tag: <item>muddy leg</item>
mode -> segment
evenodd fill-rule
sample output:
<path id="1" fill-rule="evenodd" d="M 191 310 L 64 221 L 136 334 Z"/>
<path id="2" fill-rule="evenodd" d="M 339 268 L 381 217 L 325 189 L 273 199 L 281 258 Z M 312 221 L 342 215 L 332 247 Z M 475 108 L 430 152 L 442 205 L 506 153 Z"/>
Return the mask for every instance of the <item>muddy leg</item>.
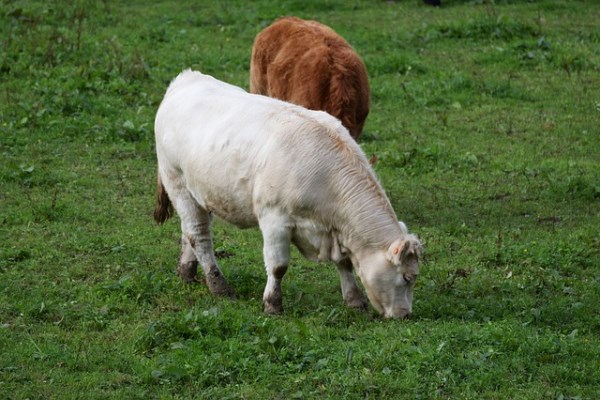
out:
<path id="1" fill-rule="evenodd" d="M 199 281 L 197 276 L 197 272 L 198 262 L 194 253 L 194 251 L 189 242 L 186 236 L 182 236 L 181 241 L 181 252 L 180 259 L 177 271 L 177 274 L 181 277 L 183 281 L 190 283 Z"/>
<path id="2" fill-rule="evenodd" d="M 197 279 L 197 265 L 200 263 L 209 289 L 213 295 L 234 297 L 234 293 L 227 283 L 216 262 L 214 254 L 211 230 L 211 224 L 212 216 L 198 204 L 188 191 L 184 183 L 177 179 L 164 179 L 161 173 L 163 183 L 176 210 L 181 220 L 182 240 L 182 251 L 178 269 L 178 273 L 184 281 L 189 282 Z"/>
<path id="3" fill-rule="evenodd" d="M 209 213 L 199 207 L 196 214 L 197 216 L 196 223 L 188 227 L 186 237 L 194 253 L 202 268 L 207 285 L 211 293 L 216 296 L 236 297 L 234 291 L 228 284 L 217 264 L 214 253 L 212 237 L 210 226 L 211 228 L 212 217 Z"/>
<path id="4" fill-rule="evenodd" d="M 263 235 L 263 252 L 267 276 L 267 283 L 263 295 L 263 304 L 264 312 L 268 314 L 278 314 L 283 312 L 281 282 L 287 270 L 290 254 L 291 232 L 284 218 L 275 213 L 268 215 L 264 215 L 259 222 L 260 227 Z"/>
<path id="5" fill-rule="evenodd" d="M 267 266 L 267 282 L 263 296 L 263 309 L 266 314 L 279 314 L 283 312 L 282 294 L 281 287 L 281 281 L 287 270 L 287 266 L 279 266 L 270 270 Z"/>

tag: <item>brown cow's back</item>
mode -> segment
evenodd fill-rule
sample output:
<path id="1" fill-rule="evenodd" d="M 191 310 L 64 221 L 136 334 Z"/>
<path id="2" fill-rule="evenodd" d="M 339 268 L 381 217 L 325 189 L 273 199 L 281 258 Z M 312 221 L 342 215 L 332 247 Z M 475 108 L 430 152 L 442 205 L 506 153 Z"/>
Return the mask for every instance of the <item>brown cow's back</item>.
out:
<path id="1" fill-rule="evenodd" d="M 298 104 L 310 109 L 326 111 L 340 120 L 356 140 L 361 134 L 370 107 L 370 93 L 366 69 L 361 59 L 347 42 L 330 28 L 315 21 L 307 21 L 294 17 L 286 17 L 278 20 L 258 34 L 254 43 L 250 72 L 250 91 Z"/>

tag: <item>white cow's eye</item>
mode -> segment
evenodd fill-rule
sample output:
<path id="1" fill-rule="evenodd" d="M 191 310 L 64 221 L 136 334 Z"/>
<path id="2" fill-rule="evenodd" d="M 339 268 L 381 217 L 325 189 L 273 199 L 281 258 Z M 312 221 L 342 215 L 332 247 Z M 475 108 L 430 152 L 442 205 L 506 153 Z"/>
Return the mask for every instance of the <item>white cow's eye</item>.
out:
<path id="1" fill-rule="evenodd" d="M 403 278 L 406 283 L 410 284 L 413 280 L 414 278 L 412 276 L 405 274 L 403 274 Z"/>

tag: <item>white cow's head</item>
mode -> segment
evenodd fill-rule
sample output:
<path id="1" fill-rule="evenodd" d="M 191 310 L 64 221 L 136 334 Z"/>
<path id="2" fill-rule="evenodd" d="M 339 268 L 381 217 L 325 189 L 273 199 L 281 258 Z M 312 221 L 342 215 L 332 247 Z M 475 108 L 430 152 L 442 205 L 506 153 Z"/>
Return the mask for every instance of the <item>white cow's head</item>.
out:
<path id="1" fill-rule="evenodd" d="M 360 259 L 353 260 L 353 263 L 364 286 L 368 297 L 373 307 L 387 318 L 405 318 L 410 316 L 412 312 L 413 291 L 419 272 L 419 262 L 421 251 L 421 243 L 415 235 L 405 234 L 399 239 L 395 241 L 384 251 L 372 251 L 361 255 Z"/>

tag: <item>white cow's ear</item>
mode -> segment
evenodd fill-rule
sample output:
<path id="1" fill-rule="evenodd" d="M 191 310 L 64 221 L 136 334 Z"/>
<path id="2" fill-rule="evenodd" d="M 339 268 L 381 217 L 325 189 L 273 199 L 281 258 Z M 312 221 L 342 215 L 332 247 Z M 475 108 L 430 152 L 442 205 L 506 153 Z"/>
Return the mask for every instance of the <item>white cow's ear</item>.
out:
<path id="1" fill-rule="evenodd" d="M 386 256 L 387 260 L 391 263 L 396 266 L 399 266 L 401 262 L 401 255 L 403 246 L 405 241 L 398 239 L 391 244 L 387 251 Z"/>
<path id="2" fill-rule="evenodd" d="M 413 235 L 406 235 L 404 239 L 399 239 L 393 242 L 388 249 L 386 255 L 387 260 L 393 264 L 393 265 L 398 266 L 409 257 L 413 256 L 414 257 L 418 258 L 420 254 L 421 250 L 421 244 L 417 237 Z"/>

